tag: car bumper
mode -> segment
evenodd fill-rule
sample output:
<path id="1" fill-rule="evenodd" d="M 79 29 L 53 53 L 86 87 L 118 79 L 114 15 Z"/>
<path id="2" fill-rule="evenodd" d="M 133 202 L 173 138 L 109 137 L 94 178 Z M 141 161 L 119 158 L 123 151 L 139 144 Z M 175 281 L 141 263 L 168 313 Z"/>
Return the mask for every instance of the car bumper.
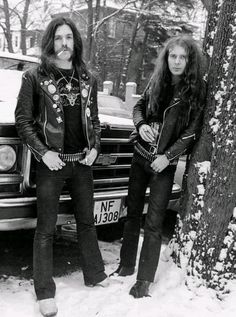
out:
<path id="1" fill-rule="evenodd" d="M 0 199 L 0 231 L 6 231 L 35 228 L 37 223 L 36 208 L 36 197 L 18 197 L 16 198 L 8 198 Z M 120 200 L 119 216 L 116 220 L 116 222 L 121 218 L 126 217 L 126 212 L 125 201 L 128 194 L 128 189 L 120 190 L 102 192 L 96 192 L 94 195 L 94 202 L 101 202 L 113 200 Z M 72 208 L 71 199 L 69 195 L 61 195 L 60 200 L 58 216 L 57 221 L 57 225 L 66 225 L 76 223 L 72 212 Z M 168 209 L 177 210 L 178 206 L 178 202 L 180 195 L 180 188 L 176 183 L 173 186 L 171 201 L 170 199 Z M 146 202 L 144 210 L 145 214 L 147 211 L 147 206 L 149 194 L 149 189 L 147 189 L 146 194 Z M 98 223 L 102 225 L 106 223 Z"/>

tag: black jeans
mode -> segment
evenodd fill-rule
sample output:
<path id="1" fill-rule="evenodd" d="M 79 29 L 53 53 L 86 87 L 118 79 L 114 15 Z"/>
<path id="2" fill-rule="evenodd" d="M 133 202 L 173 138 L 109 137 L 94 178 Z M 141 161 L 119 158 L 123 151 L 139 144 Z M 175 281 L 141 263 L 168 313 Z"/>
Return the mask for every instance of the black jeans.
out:
<path id="1" fill-rule="evenodd" d="M 145 194 L 148 184 L 150 187 L 150 195 L 144 230 L 144 239 L 140 255 L 137 279 L 153 282 L 159 259 L 162 236 L 162 227 L 166 209 L 171 195 L 176 166 L 170 165 L 160 173 L 155 173 L 150 166 L 150 164 L 147 160 L 135 153 L 134 154 L 130 174 L 127 207 L 127 218 L 124 229 L 123 241 L 120 254 L 121 260 L 120 262 L 121 266 L 134 267 L 136 260 L 139 237 L 143 210 L 145 201 Z"/>
<path id="2" fill-rule="evenodd" d="M 77 227 L 78 244 L 79 256 L 84 278 L 85 284 L 95 284 L 106 278 L 104 271 L 104 266 L 98 244 L 95 225 L 94 226 L 93 205 L 93 179 L 91 167 L 80 164 L 76 162 L 67 162 L 65 167 L 58 171 L 50 171 L 42 161 L 37 166 L 36 189 L 37 187 L 37 206 L 38 218 L 34 241 L 34 257 L 33 261 L 34 271 L 34 285 L 36 294 L 38 300 L 54 297 L 56 288 L 52 277 L 53 273 L 53 238 L 57 217 L 59 202 L 59 198 L 65 181 L 68 186 L 72 200 Z"/>

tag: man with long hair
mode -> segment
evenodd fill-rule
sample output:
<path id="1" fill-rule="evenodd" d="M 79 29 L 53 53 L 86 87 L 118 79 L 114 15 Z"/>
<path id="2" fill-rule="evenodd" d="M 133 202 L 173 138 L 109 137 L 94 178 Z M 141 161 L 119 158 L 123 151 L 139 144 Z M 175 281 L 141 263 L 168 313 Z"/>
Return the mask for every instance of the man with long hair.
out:
<path id="1" fill-rule="evenodd" d="M 126 276 L 134 273 L 143 210 L 147 186 L 150 185 L 150 194 L 147 214 L 145 219 L 144 236 L 139 262 L 137 280 L 129 293 L 136 298 L 149 296 L 149 286 L 154 279 L 159 259 L 161 245 L 162 227 L 166 209 L 171 194 L 175 171 L 179 156 L 190 151 L 195 141 L 198 137 L 201 125 L 205 92 L 202 67 L 202 56 L 197 44 L 190 36 L 179 36 L 171 39 L 167 42 L 159 55 L 154 73 L 147 88 L 133 109 L 133 118 L 136 129 L 133 135 L 134 143 L 134 154 L 130 174 L 129 188 L 127 204 L 127 220 L 125 224 L 122 247 L 120 254 L 120 265 L 113 275 Z"/>
<path id="2" fill-rule="evenodd" d="M 28 71 L 23 75 L 22 84 L 15 113 L 16 117 L 16 125 L 19 135 L 32 152 L 37 160 L 36 175 L 37 207 L 37 226 L 34 239 L 34 257 L 33 262 L 35 291 L 39 304 L 40 312 L 45 316 L 53 316 L 57 314 L 57 306 L 54 298 L 56 289 L 55 283 L 52 277 L 53 267 L 53 236 L 56 223 L 60 194 L 65 183 L 67 184 L 72 200 L 77 229 L 79 255 L 85 283 L 88 287 L 98 285 L 105 286 L 109 284 L 98 245 L 93 214 L 93 180 L 91 166 L 97 157 L 100 146 L 100 123 L 98 118 L 97 97 L 97 82 L 87 70 L 82 58 L 83 50 L 81 36 L 72 20 L 68 18 L 59 17 L 50 22 L 42 38 L 42 47 L 41 62 L 38 67 Z"/>

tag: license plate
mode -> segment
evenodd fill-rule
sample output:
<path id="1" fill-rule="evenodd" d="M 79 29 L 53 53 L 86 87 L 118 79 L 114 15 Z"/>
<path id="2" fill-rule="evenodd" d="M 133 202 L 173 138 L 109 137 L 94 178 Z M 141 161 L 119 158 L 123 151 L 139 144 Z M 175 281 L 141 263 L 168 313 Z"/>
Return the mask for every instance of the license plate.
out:
<path id="1" fill-rule="evenodd" d="M 94 213 L 95 225 L 100 225 L 118 222 L 121 204 L 121 199 L 114 199 L 112 200 L 96 201 L 94 207 Z"/>

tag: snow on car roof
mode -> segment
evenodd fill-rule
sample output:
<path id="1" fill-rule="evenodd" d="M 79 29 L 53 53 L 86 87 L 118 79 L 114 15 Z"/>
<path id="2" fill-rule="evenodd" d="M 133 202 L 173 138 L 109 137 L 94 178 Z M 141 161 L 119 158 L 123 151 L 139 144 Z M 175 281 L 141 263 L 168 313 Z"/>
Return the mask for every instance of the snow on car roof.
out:
<path id="1" fill-rule="evenodd" d="M 36 57 L 25 55 L 20 54 L 16 53 L 13 53 L 0 51 L 0 58 L 3 57 L 1 58 L 6 58 L 13 59 L 21 61 L 26 61 L 35 63 L 39 63 L 39 59 Z"/>

